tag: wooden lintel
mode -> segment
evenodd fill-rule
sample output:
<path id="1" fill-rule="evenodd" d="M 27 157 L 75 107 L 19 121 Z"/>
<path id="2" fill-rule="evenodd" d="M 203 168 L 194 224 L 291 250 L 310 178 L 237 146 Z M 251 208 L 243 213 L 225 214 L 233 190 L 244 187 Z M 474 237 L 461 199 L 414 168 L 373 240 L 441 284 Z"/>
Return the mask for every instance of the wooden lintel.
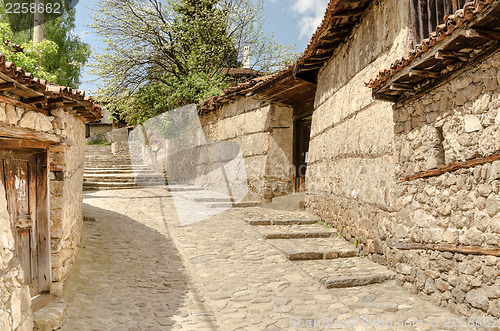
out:
<path id="1" fill-rule="evenodd" d="M 333 53 L 334 52 L 328 52 L 330 53 L 319 55 L 321 56 L 314 56 L 310 58 L 311 60 L 315 61 L 319 61 L 323 62 L 330 59 L 332 57 Z"/>
<path id="2" fill-rule="evenodd" d="M 30 129 L 13 126 L 8 125 L 4 123 L 0 123 L 0 137 L 33 140 L 51 144 L 55 144 L 60 143 L 61 139 L 57 135 L 44 132 L 35 131 Z"/>
<path id="3" fill-rule="evenodd" d="M 435 53 L 435 58 L 441 60 L 456 60 L 464 62 L 467 62 L 470 58 L 469 54 L 467 53 L 462 53 L 453 51 L 439 50 Z"/>
<path id="4" fill-rule="evenodd" d="M 487 40 L 499 41 L 500 39 L 500 31 L 482 29 L 474 28 L 470 28 L 463 31 L 462 30 L 462 35 L 468 38 L 479 38 Z"/>
<path id="5" fill-rule="evenodd" d="M 399 98 L 399 96 L 391 95 L 377 93 L 375 94 L 374 95 L 374 99 L 377 100 L 385 101 L 395 103 Z"/>
<path id="6" fill-rule="evenodd" d="M 346 11 L 338 12 L 333 14 L 332 17 L 336 19 L 339 18 L 346 18 L 358 16 L 362 15 L 365 11 L 365 8 L 357 8 L 359 9 L 344 10 Z"/>
<path id="7" fill-rule="evenodd" d="M 39 97 L 27 98 L 23 98 L 22 101 L 23 103 L 30 104 L 34 104 L 41 103 L 46 101 L 46 97 L 44 96 L 37 96 Z"/>
<path id="8" fill-rule="evenodd" d="M 440 72 L 433 71 L 427 70 L 423 70 L 411 69 L 409 75 L 410 77 L 417 76 L 415 77 L 432 78 L 437 78 L 440 76 Z"/>
<path id="9" fill-rule="evenodd" d="M 63 106 L 65 108 L 71 108 L 81 105 L 77 102 L 70 102 L 68 103 L 64 103 Z"/>
<path id="10" fill-rule="evenodd" d="M 8 83 L 4 83 L 0 84 L 0 91 L 3 91 L 17 88 L 16 83 L 14 82 L 6 82 Z"/>
<path id="11" fill-rule="evenodd" d="M 477 255 L 483 255 L 500 256 L 500 248 L 474 246 L 470 246 L 447 244 L 418 243 L 397 243 L 395 248 L 402 250 L 432 250 L 457 253 Z"/>
<path id="12" fill-rule="evenodd" d="M 0 135 L 0 147 L 3 149 L 47 149 L 50 145 L 50 143 L 37 141 L 35 140 L 24 139 L 10 138 L 2 138 Z"/>
<path id="13" fill-rule="evenodd" d="M 73 107 L 73 111 L 74 110 L 78 112 L 84 111 L 88 108 L 84 106 L 76 106 L 78 107 Z"/>

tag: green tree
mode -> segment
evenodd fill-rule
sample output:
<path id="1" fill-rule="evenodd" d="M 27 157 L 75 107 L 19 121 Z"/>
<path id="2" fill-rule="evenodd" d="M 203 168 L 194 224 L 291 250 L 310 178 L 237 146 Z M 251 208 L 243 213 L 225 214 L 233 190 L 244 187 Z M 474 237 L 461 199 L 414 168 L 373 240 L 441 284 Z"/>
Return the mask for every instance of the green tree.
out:
<path id="1" fill-rule="evenodd" d="M 7 61 L 15 62 L 18 67 L 23 67 L 27 73 L 31 73 L 36 77 L 48 80 L 52 82 L 56 80 L 56 76 L 48 71 L 41 64 L 44 58 L 51 54 L 57 53 L 58 46 L 54 42 L 47 40 L 45 40 L 35 45 L 31 42 L 25 43 L 18 45 L 23 51 L 18 51 L 18 46 L 9 41 L 14 39 L 14 35 L 8 23 L 0 22 L 0 37 L 2 41 L 0 44 L 0 53 L 5 54 Z"/>
<path id="2" fill-rule="evenodd" d="M 291 57 L 290 47 L 282 47 L 257 30 L 263 19 L 259 14 L 260 7 L 256 5 L 250 0 L 237 1 L 205 0 L 176 0 L 162 2 L 157 0 L 101 0 L 94 9 L 95 15 L 92 27 L 106 41 L 106 47 L 103 53 L 96 55 L 93 72 L 102 78 L 104 85 L 97 93 L 100 100 L 106 103 L 114 116 L 118 118 L 126 117 L 130 123 L 141 122 L 159 113 L 190 103 L 197 103 L 213 95 L 219 94 L 229 86 L 222 69 L 241 66 L 243 46 L 247 45 L 258 51 L 253 54 L 254 68 L 264 71 L 270 71 L 280 67 L 284 58 Z M 245 14 L 240 12 L 247 9 Z"/>
<path id="3" fill-rule="evenodd" d="M 87 62 L 90 55 L 90 49 L 89 45 L 83 42 L 80 37 L 72 33 L 75 28 L 75 18 L 76 10 L 70 6 L 71 1 L 62 1 L 62 6 L 61 14 L 45 13 L 44 34 L 44 39 L 51 41 L 57 45 L 56 52 L 43 52 L 43 56 L 37 56 L 37 61 L 42 63 L 44 70 L 51 74 L 51 82 L 70 87 L 77 88 L 81 82 L 81 74 L 83 68 Z M 32 34 L 33 15 L 19 14 L 7 14 L 5 6 L 7 2 L 16 2 L 11 0 L 0 1 L 0 16 L 3 22 L 9 22 L 11 33 L 8 40 L 14 43 L 26 45 L 28 50 L 32 48 L 29 44 L 32 42 Z"/>

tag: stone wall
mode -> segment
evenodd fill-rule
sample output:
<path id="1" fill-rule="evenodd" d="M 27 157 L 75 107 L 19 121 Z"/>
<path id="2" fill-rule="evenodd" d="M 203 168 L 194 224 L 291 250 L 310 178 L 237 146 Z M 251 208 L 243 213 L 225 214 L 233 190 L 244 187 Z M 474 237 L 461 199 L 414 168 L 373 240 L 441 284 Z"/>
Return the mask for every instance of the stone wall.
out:
<path id="1" fill-rule="evenodd" d="M 83 121 L 61 110 L 52 111 L 52 115 L 62 123 L 59 134 L 64 137 L 64 145 L 50 148 L 50 162 L 58 168 L 51 174 L 50 187 L 51 197 L 50 204 L 51 226 L 52 279 L 52 292 L 57 295 L 62 295 L 64 281 L 76 257 L 78 245 L 80 241 L 83 218 L 81 206 L 83 198 L 82 188 L 83 178 L 83 168 L 85 144 L 85 127 Z"/>
<path id="2" fill-rule="evenodd" d="M 40 113 L 28 110 L 8 104 L 0 104 L 0 122 L 40 132 L 44 132 L 57 135 L 61 138 L 61 143 L 49 148 L 49 158 L 54 170 L 49 173 L 51 234 L 52 287 L 51 292 L 56 295 L 62 295 L 64 281 L 75 258 L 80 238 L 83 221 L 81 206 L 82 200 L 83 166 L 85 135 L 85 126 L 82 118 L 74 116 L 63 110 L 51 110 L 51 116 L 46 116 Z M 0 269 L 6 265 L 6 261 L 0 261 Z"/>
<path id="3" fill-rule="evenodd" d="M 308 193 L 306 204 L 308 209 L 336 227 L 345 237 L 353 242 L 357 241 L 366 253 L 371 252 L 375 260 L 383 261 L 382 241 L 386 239 L 386 224 L 395 213 L 395 201 L 399 190 L 394 178 L 395 169 L 393 151 L 393 119 L 391 104 L 373 100 L 371 90 L 365 87 L 363 82 L 369 77 L 375 76 L 381 68 L 389 65 L 395 58 L 400 57 L 409 51 L 411 44 L 411 38 L 408 3 L 395 0 L 385 0 L 373 4 L 368 8 L 361 21 L 345 44 L 342 44 L 319 74 L 311 132 L 308 169 L 306 176 L 306 186 Z"/>
<path id="4" fill-rule="evenodd" d="M 395 107 L 394 114 L 395 127 L 396 177 L 400 178 L 447 165 L 453 162 L 462 162 L 477 158 L 490 156 L 500 151 L 500 54 L 496 54 L 473 69 L 467 71 L 450 82 L 411 102 Z M 397 239 L 409 242 L 498 248 L 500 244 L 500 160 L 490 163 L 426 178 L 403 183 L 401 193 L 397 201 L 398 217 L 388 229 Z M 494 256 L 476 255 L 419 250 L 389 252 L 391 265 L 401 273 L 400 280 L 412 289 L 429 295 L 435 303 L 450 305 L 454 310 L 466 315 L 486 313 L 500 317 L 500 259 Z"/>
<path id="5" fill-rule="evenodd" d="M 269 200 L 274 197 L 293 193 L 292 151 L 293 147 L 293 108 L 263 102 L 253 99 L 242 98 L 234 102 L 225 105 L 213 112 L 207 113 L 201 116 L 201 123 L 208 142 L 232 142 L 238 145 L 242 153 L 245 164 L 249 194 L 248 199 L 261 200 Z"/>
<path id="6" fill-rule="evenodd" d="M 24 277 L 18 260 L 15 256 L 15 242 L 10 223 L 5 192 L 4 187 L 0 181 L 0 330 L 32 330 L 33 326 L 33 320 L 31 310 L 31 299 L 28 285 L 22 285 L 24 282 Z"/>

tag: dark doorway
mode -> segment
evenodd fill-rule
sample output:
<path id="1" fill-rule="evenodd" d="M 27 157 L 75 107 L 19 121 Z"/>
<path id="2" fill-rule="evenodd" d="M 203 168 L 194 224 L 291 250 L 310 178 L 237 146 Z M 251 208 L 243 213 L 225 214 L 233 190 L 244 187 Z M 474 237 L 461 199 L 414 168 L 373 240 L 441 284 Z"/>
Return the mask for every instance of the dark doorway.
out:
<path id="1" fill-rule="evenodd" d="M 294 155 L 295 177 L 295 192 L 305 192 L 305 181 L 307 168 L 309 147 L 311 128 L 312 119 L 312 115 L 304 117 L 295 120 L 294 127 Z"/>
<path id="2" fill-rule="evenodd" d="M 5 188 L 9 214 L 16 244 L 16 254 L 25 275 L 25 284 L 30 286 L 32 297 L 49 292 L 51 280 L 50 257 L 50 234 L 47 197 L 48 192 L 47 185 L 47 153 L 45 149 L 9 148 L 9 145 L 13 147 L 23 145 L 22 140 L 6 139 L 0 139 L 0 179 Z"/>

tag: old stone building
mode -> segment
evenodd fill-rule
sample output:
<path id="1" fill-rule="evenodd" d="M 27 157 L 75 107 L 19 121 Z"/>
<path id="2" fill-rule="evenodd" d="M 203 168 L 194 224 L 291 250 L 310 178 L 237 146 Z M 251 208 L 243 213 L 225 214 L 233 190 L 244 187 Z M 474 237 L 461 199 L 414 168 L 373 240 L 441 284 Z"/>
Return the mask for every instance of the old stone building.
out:
<path id="1" fill-rule="evenodd" d="M 99 107 L 81 91 L 52 84 L 34 77 L 12 63 L 6 62 L 4 54 L 0 56 L 0 246 L 0 330 L 31 330 L 33 326 L 32 312 L 47 304 L 51 298 L 62 294 L 64 281 L 75 258 L 83 221 L 81 205 L 82 201 L 83 164 L 85 135 L 85 123 L 99 119 L 102 115 Z"/>
<path id="2" fill-rule="evenodd" d="M 375 1 L 331 0 L 325 16 L 304 53 L 295 63 L 277 74 L 258 78 L 231 88 L 201 105 L 200 114 L 208 141 L 236 141 L 244 153 L 250 190 L 263 200 L 295 191 L 307 189 L 307 208 L 335 227 L 373 260 L 389 266 L 398 272 L 398 280 L 411 291 L 428 295 L 435 304 L 448 306 L 458 313 L 500 316 L 500 260 L 500 202 L 499 198 L 500 160 L 499 112 L 500 102 L 499 72 L 500 0 L 453 1 L 449 0 Z"/>

